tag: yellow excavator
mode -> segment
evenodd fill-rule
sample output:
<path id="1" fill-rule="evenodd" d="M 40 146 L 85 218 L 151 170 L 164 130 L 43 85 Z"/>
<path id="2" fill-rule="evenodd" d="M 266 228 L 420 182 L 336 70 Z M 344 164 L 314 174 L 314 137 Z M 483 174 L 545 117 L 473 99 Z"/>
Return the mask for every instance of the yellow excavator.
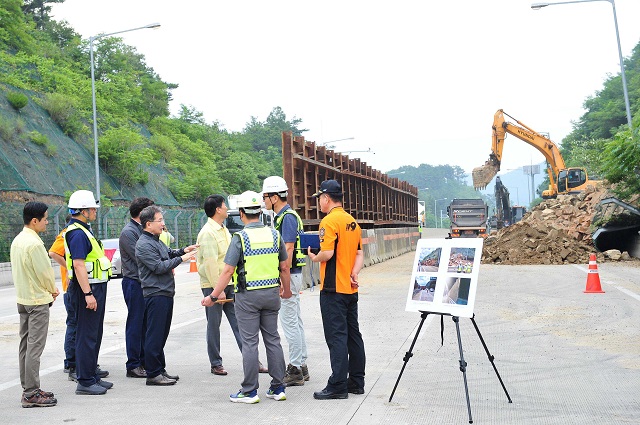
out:
<path id="1" fill-rule="evenodd" d="M 504 142 L 507 133 L 516 137 L 534 147 L 544 155 L 548 165 L 547 170 L 550 182 L 548 190 L 543 191 L 542 198 L 546 199 L 554 198 L 559 194 L 573 194 L 582 192 L 590 185 L 594 185 L 601 182 L 589 179 L 586 169 L 581 167 L 566 167 L 564 160 L 556 144 L 550 140 L 504 112 L 501 108 L 494 114 L 492 145 L 492 152 L 484 165 L 473 169 L 472 174 L 475 189 L 483 189 L 488 185 L 500 169 Z M 505 115 L 515 121 L 517 125 L 505 120 Z"/>

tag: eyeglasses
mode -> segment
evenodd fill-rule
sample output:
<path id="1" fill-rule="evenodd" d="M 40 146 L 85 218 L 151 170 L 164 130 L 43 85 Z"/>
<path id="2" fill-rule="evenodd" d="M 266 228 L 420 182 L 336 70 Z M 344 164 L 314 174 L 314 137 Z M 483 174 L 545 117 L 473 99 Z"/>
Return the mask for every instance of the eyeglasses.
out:
<path id="1" fill-rule="evenodd" d="M 263 199 L 267 199 L 271 197 L 272 195 L 267 194 L 263 194 Z"/>

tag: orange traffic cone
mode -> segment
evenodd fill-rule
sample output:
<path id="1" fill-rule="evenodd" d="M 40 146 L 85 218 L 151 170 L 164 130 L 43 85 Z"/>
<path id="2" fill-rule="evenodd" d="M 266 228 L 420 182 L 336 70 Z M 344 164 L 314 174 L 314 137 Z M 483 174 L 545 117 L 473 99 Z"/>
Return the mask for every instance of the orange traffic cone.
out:
<path id="1" fill-rule="evenodd" d="M 602 290 L 598 271 L 595 254 L 590 254 L 588 275 L 587 279 L 586 288 L 584 293 L 604 293 L 604 291 Z"/>
<path id="2" fill-rule="evenodd" d="M 195 258 L 191 258 L 190 263 L 190 268 L 189 273 L 194 272 L 198 272 L 197 264 Z"/>

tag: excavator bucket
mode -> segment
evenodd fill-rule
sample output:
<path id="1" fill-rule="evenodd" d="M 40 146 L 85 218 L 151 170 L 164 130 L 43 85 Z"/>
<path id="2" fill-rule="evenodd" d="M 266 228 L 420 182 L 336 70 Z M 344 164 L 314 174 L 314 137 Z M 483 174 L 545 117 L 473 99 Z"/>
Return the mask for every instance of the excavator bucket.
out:
<path id="1" fill-rule="evenodd" d="M 476 189 L 484 189 L 488 185 L 499 170 L 499 164 L 495 164 L 497 163 L 491 157 L 483 166 L 477 167 L 472 170 L 472 177 L 475 190 Z"/>

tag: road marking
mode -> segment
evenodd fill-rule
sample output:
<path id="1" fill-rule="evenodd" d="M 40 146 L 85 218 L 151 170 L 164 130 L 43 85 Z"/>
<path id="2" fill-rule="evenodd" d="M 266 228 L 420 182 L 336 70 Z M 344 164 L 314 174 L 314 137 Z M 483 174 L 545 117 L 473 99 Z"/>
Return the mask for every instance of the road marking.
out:
<path id="1" fill-rule="evenodd" d="M 200 317 L 202 318 L 193 319 L 182 322 L 171 326 L 171 331 L 173 331 L 190 325 L 201 321 L 205 320 L 205 317 Z M 126 347 L 124 341 L 123 343 L 119 343 L 107 348 L 102 348 L 100 351 L 100 355 L 105 355 L 117 350 L 120 350 Z M 20 379 L 18 378 L 0 384 L 0 392 L 10 388 L 21 385 Z M 40 377 L 56 372 L 58 372 L 63 368 L 58 365 L 56 366 L 52 366 L 42 370 L 40 370 Z"/>
<path id="2" fill-rule="evenodd" d="M 603 280 L 602 282 L 607 284 L 620 291 L 626 294 L 639 301 L 640 301 L 640 295 L 637 294 L 625 288 L 621 287 L 620 288 L 616 282 L 609 281 L 605 281 Z M 589 271 L 588 269 L 585 269 L 581 266 L 574 264 L 572 264 L 572 266 L 586 273 L 590 272 Z"/>

